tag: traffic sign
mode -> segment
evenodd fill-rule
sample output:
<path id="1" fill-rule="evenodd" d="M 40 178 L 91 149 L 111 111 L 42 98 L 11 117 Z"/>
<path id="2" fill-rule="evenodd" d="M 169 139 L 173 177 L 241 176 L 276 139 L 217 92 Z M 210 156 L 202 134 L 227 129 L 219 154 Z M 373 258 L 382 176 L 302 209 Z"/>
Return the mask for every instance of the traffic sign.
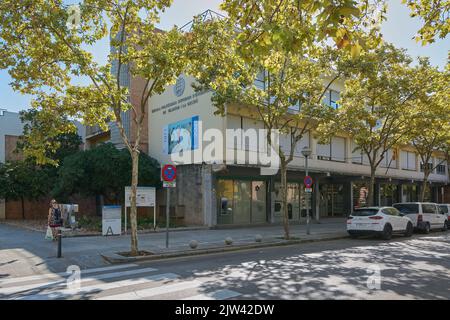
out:
<path id="1" fill-rule="evenodd" d="M 176 180 L 176 167 L 172 165 L 168 164 L 162 168 L 161 175 L 162 180 L 166 182 L 172 182 Z"/>
<path id="2" fill-rule="evenodd" d="M 304 180 L 304 184 L 306 188 L 311 188 L 311 187 L 313 184 L 313 180 L 311 176 L 305 176 Z"/>
<path id="3" fill-rule="evenodd" d="M 305 188 L 305 193 L 312 193 L 312 188 L 308 187 Z"/>
<path id="4" fill-rule="evenodd" d="M 174 181 L 169 182 L 167 181 L 163 181 L 163 187 L 166 188 L 172 188 L 176 187 L 176 182 Z"/>

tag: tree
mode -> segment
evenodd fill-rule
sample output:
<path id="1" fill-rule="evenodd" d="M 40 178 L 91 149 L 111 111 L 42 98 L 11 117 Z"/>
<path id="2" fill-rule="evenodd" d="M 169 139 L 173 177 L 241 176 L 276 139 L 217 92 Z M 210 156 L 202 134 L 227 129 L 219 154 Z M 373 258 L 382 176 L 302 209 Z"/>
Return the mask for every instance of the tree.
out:
<path id="1" fill-rule="evenodd" d="M 429 175 L 435 170 L 437 166 L 442 164 L 448 159 L 450 151 L 450 112 L 448 83 L 450 83 L 450 73 L 447 71 L 439 71 L 438 68 L 430 66 L 429 58 L 420 58 L 418 66 L 414 67 L 411 74 L 412 78 L 411 86 L 418 92 L 411 101 L 412 108 L 409 113 L 409 121 L 410 125 L 409 136 L 410 140 L 416 149 L 421 161 L 424 177 L 420 195 L 420 201 L 424 201 Z M 432 159 L 433 155 L 441 151 L 444 155 L 441 160 L 433 164 Z"/>
<path id="2" fill-rule="evenodd" d="M 363 155 L 367 157 L 370 167 L 370 176 L 368 200 L 368 205 L 374 205 L 374 187 L 376 170 L 385 157 L 388 150 L 402 143 L 407 142 L 407 133 L 410 128 L 408 121 L 408 112 L 411 106 L 410 101 L 419 94 L 412 88 L 410 79 L 412 75 L 409 66 L 411 59 L 405 54 L 404 50 L 396 49 L 393 45 L 383 44 L 378 48 L 362 53 L 359 58 L 350 62 L 344 61 L 339 65 L 339 69 L 343 68 L 352 72 L 352 76 L 345 80 L 345 88 L 338 103 L 340 107 L 329 117 L 322 120 L 318 130 L 323 140 L 339 132 L 345 132 L 351 136 Z"/>
<path id="3" fill-rule="evenodd" d="M 374 15 L 375 8 L 367 2 L 343 1 L 338 4 L 333 4 L 329 1 L 276 1 L 272 0 L 258 1 L 229 0 L 222 3 L 222 9 L 228 13 L 228 18 L 204 22 L 198 19 L 194 21 L 192 31 L 189 35 L 189 46 L 190 58 L 189 71 L 199 82 L 195 86 L 198 90 L 208 88 L 213 90 L 213 101 L 218 113 L 224 115 L 227 109 L 233 104 L 253 111 L 267 130 L 267 143 L 275 148 L 280 160 L 282 207 L 285 239 L 290 239 L 287 202 L 287 167 L 293 159 L 295 147 L 307 131 L 311 130 L 328 109 L 321 103 L 327 89 L 342 74 L 332 72 L 328 52 L 341 49 L 354 57 L 358 56 L 362 48 L 376 45 L 378 41 L 378 29 L 370 24 L 369 19 L 377 20 Z M 274 141 L 271 136 L 275 130 L 287 136 L 290 143 L 288 152 Z M 327 48 L 326 43 L 331 37 L 337 45 L 334 49 Z"/>
<path id="4" fill-rule="evenodd" d="M 68 197 L 73 194 L 80 194 L 88 196 L 102 195 L 111 202 L 115 203 L 119 203 L 123 202 L 124 188 L 130 185 L 131 181 L 132 161 L 129 153 L 126 149 L 118 150 L 112 143 L 102 144 L 94 148 L 87 150 L 78 152 L 65 158 L 58 170 L 57 182 L 52 192 L 55 197 L 64 198 Z M 154 159 L 145 154 L 139 154 L 139 177 L 140 185 L 145 186 L 159 186 L 159 174 L 160 171 L 158 162 Z"/>
<path id="5" fill-rule="evenodd" d="M 450 1 L 446 0 L 402 0 L 402 2 L 408 6 L 411 11 L 410 16 L 413 17 L 420 17 L 423 21 L 423 25 L 418 32 L 416 37 L 416 41 L 421 41 L 423 45 L 434 42 L 436 37 L 438 37 L 442 39 L 446 37 L 450 30 Z"/>
<path id="6" fill-rule="evenodd" d="M 63 1 L 31 0 L 16 1 L 7 0 L 0 2 L 0 67 L 8 70 L 13 79 L 12 87 L 25 93 L 37 95 L 34 104 L 43 112 L 56 113 L 80 119 L 86 125 L 98 125 L 106 131 L 108 122 L 112 121 L 118 126 L 121 137 L 132 158 L 131 187 L 131 255 L 138 255 L 136 192 L 138 180 L 141 131 L 147 110 L 147 104 L 150 97 L 163 92 L 168 85 L 173 84 L 185 65 L 184 35 L 175 27 L 168 32 L 156 32 L 155 25 L 159 20 L 159 14 L 171 5 L 172 0 L 117 0 L 113 1 L 97 0 L 86 0 L 78 6 L 65 7 Z M 128 87 L 120 79 L 128 67 L 131 76 L 144 78 L 145 84 L 138 107 L 129 103 Z M 98 65 L 89 49 L 105 38 L 111 39 L 112 50 L 106 65 Z M 135 140 L 131 142 L 125 132 L 122 116 L 126 110 L 131 110 L 131 118 L 136 128 Z M 89 85 L 73 84 L 76 79 L 80 79 L 79 84 L 88 81 Z"/>
<path id="7" fill-rule="evenodd" d="M 52 183 L 51 174 L 48 169 L 35 165 L 33 162 L 25 160 L 26 161 L 15 161 L 3 163 L 0 163 L 0 197 L 2 198 L 21 201 L 22 211 L 22 218 L 25 219 L 24 199 L 35 200 L 42 196 L 47 195 L 51 189 Z"/>
<path id="8" fill-rule="evenodd" d="M 31 159 L 37 163 L 46 163 L 50 165 L 58 165 L 65 157 L 75 153 L 79 150 L 82 143 L 82 139 L 78 134 L 75 126 L 73 122 L 68 120 L 67 117 L 56 112 L 40 112 L 37 108 L 19 112 L 21 120 L 24 124 L 23 134 L 17 144 L 17 149 L 23 152 L 26 158 Z"/>

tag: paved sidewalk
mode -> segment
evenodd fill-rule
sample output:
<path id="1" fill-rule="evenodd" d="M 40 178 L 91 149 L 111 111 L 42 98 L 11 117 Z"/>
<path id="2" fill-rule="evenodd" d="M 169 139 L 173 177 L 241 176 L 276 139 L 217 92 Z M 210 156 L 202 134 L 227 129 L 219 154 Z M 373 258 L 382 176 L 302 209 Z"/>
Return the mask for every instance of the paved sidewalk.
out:
<path id="1" fill-rule="evenodd" d="M 67 238 L 63 238 L 63 259 L 56 258 L 57 243 L 44 240 L 44 233 L 31 231 L 0 223 L 0 277 L 21 276 L 35 273 L 56 272 L 65 271 L 68 265 L 76 264 L 83 269 L 106 265 L 100 255 L 106 251 L 115 252 L 129 251 L 130 245 L 130 235 L 106 237 L 98 236 Z M 198 249 L 221 246 L 225 247 L 224 242 L 225 237 L 232 237 L 234 245 L 246 243 L 255 243 L 255 235 L 261 235 L 264 243 L 280 239 L 283 235 L 283 229 L 282 225 L 242 228 L 193 230 L 170 232 L 170 250 L 191 250 L 188 245 L 190 240 L 196 240 L 200 243 Z M 344 219 L 323 220 L 321 224 L 311 224 L 311 235 L 306 235 L 306 225 L 291 225 L 291 236 L 298 239 L 311 240 L 335 238 L 339 236 L 346 236 Z M 154 252 L 165 252 L 165 232 L 158 233 L 144 234 L 139 234 L 139 249 Z"/>

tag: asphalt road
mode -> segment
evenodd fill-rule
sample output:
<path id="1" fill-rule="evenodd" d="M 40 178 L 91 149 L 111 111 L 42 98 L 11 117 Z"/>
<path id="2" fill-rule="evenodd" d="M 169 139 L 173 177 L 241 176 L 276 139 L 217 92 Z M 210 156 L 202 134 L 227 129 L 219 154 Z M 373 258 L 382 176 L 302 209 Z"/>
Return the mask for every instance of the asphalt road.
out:
<path id="1" fill-rule="evenodd" d="M 339 240 L 280 247 L 181 258 L 130 265 L 118 265 L 82 270 L 79 290 L 67 286 L 67 275 L 43 275 L 0 279 L 0 299 L 272 299 L 450 299 L 450 232 L 434 232 L 428 235 L 415 235 L 411 238 L 396 237 L 389 241 L 375 239 Z"/>

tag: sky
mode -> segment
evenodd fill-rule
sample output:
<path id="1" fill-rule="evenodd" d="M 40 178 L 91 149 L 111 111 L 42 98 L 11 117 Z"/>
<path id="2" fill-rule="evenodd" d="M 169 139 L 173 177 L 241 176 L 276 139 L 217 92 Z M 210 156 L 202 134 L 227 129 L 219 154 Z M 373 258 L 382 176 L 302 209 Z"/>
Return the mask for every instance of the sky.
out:
<path id="1" fill-rule="evenodd" d="M 430 45 L 422 46 L 412 39 L 421 25 L 420 19 L 409 17 L 409 10 L 405 5 L 401 4 L 401 0 L 388 0 L 388 16 L 382 27 L 382 31 L 385 41 L 390 42 L 399 47 L 405 48 L 412 57 L 423 56 L 429 56 L 432 64 L 443 68 L 447 61 L 448 53 L 450 49 L 450 35 L 447 39 L 439 40 Z M 219 11 L 219 5 L 222 0 L 174 0 L 172 6 L 163 13 L 159 27 L 166 30 L 175 25 L 179 27 L 192 20 L 193 16 L 203 12 L 208 9 Z M 0 109 L 5 109 L 16 112 L 21 110 L 28 109 L 30 105 L 31 97 L 13 91 L 10 86 L 11 79 L 6 70 L 0 70 Z M 93 53 L 97 61 L 101 63 L 106 61 L 106 56 L 109 51 L 108 39 L 106 39 L 94 46 Z"/>

